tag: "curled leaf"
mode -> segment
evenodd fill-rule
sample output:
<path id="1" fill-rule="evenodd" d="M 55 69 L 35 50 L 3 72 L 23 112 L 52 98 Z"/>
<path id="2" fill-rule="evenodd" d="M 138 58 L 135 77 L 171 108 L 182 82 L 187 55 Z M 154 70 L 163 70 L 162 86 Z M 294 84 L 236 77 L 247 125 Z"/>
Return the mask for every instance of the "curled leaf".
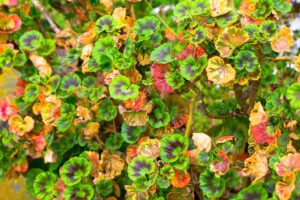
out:
<path id="1" fill-rule="evenodd" d="M 233 80 L 234 80 L 236 72 L 235 71 L 233 67 L 229 64 L 224 63 L 224 61 L 221 57 L 215 56 L 208 60 L 208 64 L 206 68 L 207 75 L 209 80 L 213 81 L 215 84 L 219 84 L 222 85 L 226 84 Z"/>
<path id="2" fill-rule="evenodd" d="M 266 155 L 263 151 L 259 150 L 260 151 L 257 151 L 250 157 L 246 159 L 244 164 L 245 166 L 245 168 L 243 170 L 243 175 L 246 176 L 251 176 L 254 178 L 253 182 L 256 182 L 263 179 L 267 174 L 269 170 L 268 165 L 268 160 Z"/>
<path id="3" fill-rule="evenodd" d="M 277 52 L 281 53 L 282 52 L 290 52 L 291 48 L 291 47 L 294 43 L 294 38 L 293 40 L 292 34 L 290 29 L 286 27 L 282 27 L 277 34 L 272 38 L 271 42 L 271 46 L 274 51 Z"/>
<path id="4" fill-rule="evenodd" d="M 216 177 L 220 177 L 222 175 L 226 174 L 229 168 L 230 162 L 229 158 L 225 151 L 221 150 L 218 153 L 218 160 L 220 161 L 216 161 L 212 163 L 211 162 L 210 169 L 213 172 L 215 172 Z"/>
<path id="5" fill-rule="evenodd" d="M 295 153 L 293 154 L 289 154 L 280 158 L 280 162 L 275 164 L 275 168 L 278 175 L 280 176 L 284 176 L 286 174 L 290 172 L 296 172 L 300 171 L 300 155 L 299 153 Z"/>

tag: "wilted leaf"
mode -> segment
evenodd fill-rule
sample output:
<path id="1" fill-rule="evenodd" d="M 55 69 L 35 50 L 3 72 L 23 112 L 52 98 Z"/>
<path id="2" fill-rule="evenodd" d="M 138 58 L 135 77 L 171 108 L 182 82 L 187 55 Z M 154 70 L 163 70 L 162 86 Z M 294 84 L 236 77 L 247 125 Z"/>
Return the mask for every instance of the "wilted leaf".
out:
<path id="1" fill-rule="evenodd" d="M 144 156 L 148 158 L 155 159 L 159 156 L 160 148 L 160 143 L 158 139 L 148 139 L 140 144 L 137 151 L 139 155 Z"/>
<path id="2" fill-rule="evenodd" d="M 238 13 L 239 13 L 246 16 L 251 16 L 255 10 L 257 2 L 252 0 L 242 0 L 242 1 L 239 8 Z"/>
<path id="3" fill-rule="evenodd" d="M 190 182 L 191 181 L 191 177 L 190 177 L 189 173 L 184 170 L 179 170 L 175 168 L 174 167 L 174 171 L 175 173 L 171 180 L 171 185 L 175 187 L 176 188 L 183 188 L 187 186 Z"/>
<path id="4" fill-rule="evenodd" d="M 169 73 L 169 65 L 164 65 L 156 63 L 154 63 L 151 67 L 152 78 L 157 89 L 160 93 L 173 93 L 174 91 L 174 89 L 166 83 L 165 76 L 168 71 Z"/>
<path id="5" fill-rule="evenodd" d="M 207 134 L 203 133 L 193 133 L 192 138 L 194 143 L 199 151 L 209 152 L 211 148 L 212 143 L 212 139 Z"/>
<path id="6" fill-rule="evenodd" d="M 29 58 L 33 64 L 38 70 L 39 71 L 39 75 L 42 77 L 50 76 L 52 73 L 52 69 L 51 67 L 45 58 L 41 56 L 35 54 L 31 54 L 30 53 Z"/>
<path id="7" fill-rule="evenodd" d="M 296 172 L 300 171 L 300 155 L 299 153 L 295 153 L 293 154 L 289 154 L 280 158 L 280 162 L 275 164 L 275 168 L 277 173 L 279 176 L 283 176 L 287 173 L 292 172 Z"/>
<path id="8" fill-rule="evenodd" d="M 250 157 L 245 160 L 244 164 L 245 166 L 243 170 L 243 175 L 246 176 L 251 176 L 254 178 L 253 182 L 256 182 L 263 179 L 267 174 L 269 170 L 268 167 L 268 160 L 266 155 L 263 151 L 259 150 L 260 151 L 257 151 Z"/>
<path id="9" fill-rule="evenodd" d="M 210 170 L 213 172 L 215 172 L 215 176 L 217 177 L 221 177 L 219 176 L 226 174 L 229 168 L 230 162 L 229 158 L 225 151 L 221 150 L 218 153 L 218 160 L 220 161 L 216 161 L 210 164 Z"/>
<path id="10" fill-rule="evenodd" d="M 10 117 L 8 121 L 9 129 L 11 132 L 17 135 L 22 136 L 26 133 L 30 132 L 34 127 L 34 122 L 33 118 L 29 116 L 25 116 L 24 118 L 19 115 L 14 115 Z"/>

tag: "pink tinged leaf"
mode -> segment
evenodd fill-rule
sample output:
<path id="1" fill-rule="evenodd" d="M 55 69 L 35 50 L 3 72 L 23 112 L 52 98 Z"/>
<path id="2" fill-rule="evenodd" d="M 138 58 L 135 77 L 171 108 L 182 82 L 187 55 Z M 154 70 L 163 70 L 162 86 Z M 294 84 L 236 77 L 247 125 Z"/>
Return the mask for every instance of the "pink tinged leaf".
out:
<path id="1" fill-rule="evenodd" d="M 291 172 L 296 172 L 300 171 L 300 153 L 296 153 L 292 154 L 288 154 L 288 155 L 281 158 L 280 159 L 280 163 L 276 163 L 275 165 L 276 171 L 279 176 L 284 176 L 286 173 Z"/>
<path id="2" fill-rule="evenodd" d="M 11 104 L 8 98 L 3 98 L 5 99 L 0 100 L 0 120 L 2 121 L 6 121 L 12 116 L 16 114 L 17 114 L 18 110 L 18 107 L 15 105 Z"/>
<path id="3" fill-rule="evenodd" d="M 222 175 L 226 174 L 229 168 L 230 162 L 229 158 L 225 151 L 221 150 L 218 153 L 218 154 L 220 161 L 218 161 L 211 163 L 210 168 L 211 171 L 216 173 L 214 174 L 218 177 Z"/>
<path id="4" fill-rule="evenodd" d="M 21 28 L 22 23 L 21 18 L 16 14 L 12 14 L 7 16 L 0 12 L 0 33 L 12 33 L 16 31 Z"/>
<path id="5" fill-rule="evenodd" d="M 174 89 L 170 86 L 167 83 L 165 79 L 165 75 L 168 71 L 169 73 L 169 65 L 164 65 L 156 63 L 154 63 L 151 67 L 152 78 L 155 86 L 157 90 L 161 93 L 165 94 L 166 93 L 173 93 L 174 91 Z"/>

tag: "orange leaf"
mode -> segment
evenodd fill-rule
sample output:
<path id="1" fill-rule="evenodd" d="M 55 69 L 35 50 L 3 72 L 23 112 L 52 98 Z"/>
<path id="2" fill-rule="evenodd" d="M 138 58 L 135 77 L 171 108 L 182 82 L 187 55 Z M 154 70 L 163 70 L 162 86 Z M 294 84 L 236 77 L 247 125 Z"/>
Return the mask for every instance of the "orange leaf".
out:
<path id="1" fill-rule="evenodd" d="M 187 186 L 191 180 L 191 178 L 188 172 L 187 172 L 183 170 L 179 170 L 175 168 L 174 167 L 174 171 L 175 173 L 172 179 L 171 178 L 171 183 L 174 187 L 179 188 L 183 188 Z"/>
<path id="2" fill-rule="evenodd" d="M 7 16 L 0 12 L 0 33 L 12 33 L 20 29 L 22 22 L 20 17 L 16 14 L 12 14 Z"/>
<path id="3" fill-rule="evenodd" d="M 30 132 L 34 127 L 34 120 L 29 116 L 25 116 L 27 117 L 23 118 L 19 115 L 14 115 L 10 117 L 8 121 L 9 129 L 12 132 L 17 135 L 22 136 L 26 133 Z"/>

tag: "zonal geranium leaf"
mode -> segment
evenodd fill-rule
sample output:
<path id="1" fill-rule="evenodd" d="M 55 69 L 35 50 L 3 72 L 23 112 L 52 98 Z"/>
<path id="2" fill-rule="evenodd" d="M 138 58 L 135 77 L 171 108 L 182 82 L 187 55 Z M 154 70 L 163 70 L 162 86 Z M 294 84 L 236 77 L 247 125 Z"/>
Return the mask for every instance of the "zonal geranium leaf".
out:
<path id="1" fill-rule="evenodd" d="M 210 0 L 210 12 L 212 17 L 217 17 L 225 14 L 232 10 L 233 8 L 232 2 L 227 0 Z"/>
<path id="2" fill-rule="evenodd" d="M 12 49 L 8 48 L 1 54 L 0 55 L 0 69 L 5 69 L 12 68 L 14 65 L 14 58 L 16 54 L 15 53 Z"/>
<path id="3" fill-rule="evenodd" d="M 30 103 L 34 102 L 37 98 L 37 96 L 40 92 L 39 86 L 35 84 L 28 84 L 26 87 L 23 99 L 24 99 L 25 102 L 30 102 Z"/>
<path id="4" fill-rule="evenodd" d="M 62 116 L 58 118 L 56 122 L 56 126 L 59 132 L 66 132 L 71 126 L 73 121 L 73 117 L 69 116 Z"/>
<path id="5" fill-rule="evenodd" d="M 249 40 L 249 37 L 246 31 L 242 29 L 234 27 L 228 27 L 230 28 L 226 28 L 219 36 L 216 42 L 216 48 L 219 52 L 222 57 L 228 57 L 232 54 L 236 47 L 237 47 L 243 44 Z"/>
<path id="6" fill-rule="evenodd" d="M 233 80 L 234 80 L 236 72 L 235 71 L 233 67 L 229 64 L 224 63 L 224 61 L 221 57 L 215 56 L 208 60 L 208 64 L 206 68 L 207 75 L 208 79 L 212 81 L 216 84 L 218 84 L 223 85 L 228 83 Z"/>
<path id="7" fill-rule="evenodd" d="M 277 31 L 277 29 L 276 25 L 273 21 L 267 20 L 263 22 L 259 27 L 259 31 L 265 35 L 265 36 L 269 38 L 275 35 Z"/>
<path id="8" fill-rule="evenodd" d="M 238 13 L 243 15 L 244 16 L 251 16 L 255 10 L 257 2 L 258 1 L 252 0 L 242 0 L 240 4 L 240 6 L 238 12 Z"/>
<path id="9" fill-rule="evenodd" d="M 101 179 L 103 180 L 100 180 L 98 184 L 95 187 L 96 192 L 100 194 L 102 197 L 106 197 L 111 194 L 113 193 L 113 184 L 111 180 Z"/>
<path id="10" fill-rule="evenodd" d="M 98 86 L 100 87 L 92 88 L 89 95 L 89 99 L 93 102 L 95 102 L 99 101 L 102 97 L 102 96 L 104 93 L 104 87 L 102 86 Z"/>
<path id="11" fill-rule="evenodd" d="M 37 53 L 38 55 L 47 56 L 51 54 L 55 49 L 56 48 L 55 41 L 51 39 L 46 39 L 42 41 L 42 43 L 41 47 L 37 49 Z"/>
<path id="12" fill-rule="evenodd" d="M 198 26 L 194 31 L 194 36 L 190 39 L 192 40 L 190 40 L 192 44 L 198 44 L 203 42 L 206 38 L 206 31 L 204 27 L 202 26 Z"/>
<path id="13" fill-rule="evenodd" d="M 136 35 L 140 37 L 146 37 L 154 34 L 158 31 L 160 23 L 158 19 L 157 18 L 152 16 L 148 16 L 138 20 L 135 22 L 133 30 Z"/>
<path id="14" fill-rule="evenodd" d="M 25 33 L 19 38 L 19 43 L 20 49 L 28 51 L 32 51 L 36 50 L 41 47 L 42 44 L 44 39 L 41 33 L 37 31 L 33 30 Z"/>
<path id="15" fill-rule="evenodd" d="M 268 199 L 268 194 L 266 190 L 263 186 L 263 183 L 259 182 L 261 183 L 257 183 L 250 186 L 245 189 L 244 189 L 240 192 L 239 192 L 237 197 L 238 199 L 251 200 L 257 200 Z"/>
<path id="16" fill-rule="evenodd" d="M 209 10 L 210 7 L 209 0 L 195 0 L 193 3 L 193 8 L 192 6 L 193 12 L 193 14 L 196 15 L 202 15 L 206 14 Z"/>
<path id="17" fill-rule="evenodd" d="M 119 29 L 123 26 L 120 22 L 112 17 L 112 16 L 107 15 L 102 17 L 97 20 L 95 26 L 96 30 L 96 34 L 97 33 L 99 34 L 104 32 L 108 33 L 111 33 Z"/>
<path id="18" fill-rule="evenodd" d="M 136 157 L 129 163 L 128 168 L 128 175 L 131 180 L 135 181 L 140 178 L 150 174 L 154 172 L 155 168 L 155 164 L 153 160 L 144 156 L 140 156 Z"/>
<path id="19" fill-rule="evenodd" d="M 85 200 L 92 200 L 94 196 L 94 190 L 92 186 L 87 184 L 79 184 L 72 187 L 66 187 L 66 189 L 64 191 L 64 196 L 65 200 Z"/>
<path id="20" fill-rule="evenodd" d="M 252 16 L 257 19 L 262 19 L 266 18 L 271 14 L 273 7 L 273 0 L 261 0 L 257 3 L 255 11 L 253 12 Z"/>
<path id="21" fill-rule="evenodd" d="M 167 84 L 171 86 L 171 87 L 175 89 L 179 89 L 180 87 L 184 85 L 185 82 L 184 79 L 181 74 L 177 71 L 173 72 L 170 72 L 166 73 L 165 77 L 166 81 Z"/>
<path id="22" fill-rule="evenodd" d="M 253 24 L 252 24 L 245 26 L 244 29 L 248 34 L 250 37 L 254 37 L 255 35 L 259 33 L 259 27 Z"/>
<path id="23" fill-rule="evenodd" d="M 100 104 L 97 111 L 97 118 L 100 120 L 110 121 L 116 117 L 117 113 L 117 109 L 113 103 L 111 99 L 107 99 L 106 97 Z"/>
<path id="24" fill-rule="evenodd" d="M 235 11 L 230 11 L 230 12 L 224 15 L 217 18 L 216 17 L 216 21 L 219 27 L 224 28 L 225 28 L 234 23 L 237 21 L 239 16 L 237 12 Z"/>
<path id="25" fill-rule="evenodd" d="M 174 171 L 175 173 L 171 180 L 171 184 L 176 188 L 184 188 L 190 183 L 191 179 L 190 174 L 185 170 L 179 170 L 175 168 Z M 179 199 L 181 199 L 180 196 Z"/>
<path id="26" fill-rule="evenodd" d="M 271 42 L 271 46 L 274 51 L 279 53 L 286 52 L 290 52 L 291 48 L 291 47 L 294 43 L 294 38 L 293 40 L 292 34 L 290 29 L 286 27 L 282 27 L 279 32 L 272 38 Z"/>
<path id="27" fill-rule="evenodd" d="M 241 70 L 245 69 L 249 72 L 253 72 L 257 69 L 259 65 L 258 60 L 254 52 L 246 50 L 244 51 L 240 51 L 235 58 L 234 65 L 236 69 Z"/>
<path id="28" fill-rule="evenodd" d="M 174 13 L 175 17 L 179 19 L 180 20 L 187 19 L 185 18 L 190 18 L 193 14 L 193 2 L 188 0 L 187 0 L 177 3 L 176 8 L 175 6 Z"/>
<path id="29" fill-rule="evenodd" d="M 171 45 L 170 43 L 166 43 L 161 45 L 152 51 L 150 57 L 151 61 L 154 61 L 160 64 L 165 64 L 169 63 L 173 61 L 171 50 Z"/>
<path id="30" fill-rule="evenodd" d="M 53 199 L 55 194 L 55 185 L 58 179 L 56 175 L 51 172 L 40 172 L 36 177 L 34 181 L 33 186 L 35 197 L 40 198 L 38 199 L 48 200 Z"/>
<path id="31" fill-rule="evenodd" d="M 154 84 L 155 88 L 161 93 L 173 93 L 174 91 L 174 90 L 171 86 L 167 84 L 165 76 L 170 70 L 170 66 L 168 65 L 164 65 L 156 63 L 154 63 L 151 67 L 151 71 L 152 77 Z"/>
<path id="32" fill-rule="evenodd" d="M 116 150 L 120 149 L 123 143 L 123 139 L 121 134 L 119 133 L 115 133 L 117 134 L 110 134 L 108 138 L 105 141 L 105 147 L 110 150 Z"/>
<path id="33" fill-rule="evenodd" d="M 274 0 L 273 3 L 274 1 L 274 6 L 275 10 L 279 11 L 281 13 L 285 14 L 291 11 L 292 7 L 291 3 L 289 1 L 281 0 Z"/>
<path id="34" fill-rule="evenodd" d="M 72 73 L 68 74 L 62 78 L 60 86 L 60 89 L 64 91 L 72 91 L 76 89 L 81 83 L 81 81 L 80 77 L 76 74 L 70 74 Z"/>
<path id="35" fill-rule="evenodd" d="M 146 126 L 138 126 L 140 127 L 134 126 L 130 126 L 125 123 L 123 123 L 121 129 L 122 136 L 125 142 L 130 143 L 128 144 L 132 144 L 136 142 L 137 142 L 142 132 L 144 132 L 146 130 Z"/>
<path id="36" fill-rule="evenodd" d="M 164 137 L 160 142 L 161 142 L 161 146 L 160 157 L 163 161 L 168 163 L 172 163 L 178 160 L 180 158 L 178 157 L 184 156 L 184 154 L 188 147 L 188 142 L 187 138 L 186 138 L 180 134 L 175 134 L 173 135 Z"/>
<path id="37" fill-rule="evenodd" d="M 165 126 L 169 124 L 170 120 L 170 116 L 168 112 L 165 109 L 165 105 L 163 101 L 159 98 L 156 98 L 152 100 L 153 104 L 154 104 L 154 108 L 151 115 L 149 121 L 148 119 L 148 123 L 153 127 L 156 128 L 160 128 Z"/>
<path id="38" fill-rule="evenodd" d="M 22 22 L 20 17 L 16 14 L 13 14 L 6 16 L 4 13 L 0 12 L 0 33 L 4 34 L 7 33 L 12 33 L 16 31 L 21 28 L 21 26 Z"/>
<path id="39" fill-rule="evenodd" d="M 205 172 L 201 173 L 199 180 L 200 182 L 200 187 L 202 190 L 205 196 L 209 197 L 210 198 L 217 198 L 222 196 L 225 190 L 225 181 L 222 177 L 220 178 L 215 177 L 215 174 L 207 170 Z"/>
<path id="40" fill-rule="evenodd" d="M 26 63 L 27 59 L 26 54 L 23 53 L 19 53 L 15 55 L 14 58 L 14 65 L 20 67 L 22 66 Z"/>
<path id="41" fill-rule="evenodd" d="M 75 65 L 78 61 L 79 56 L 80 58 L 80 53 L 77 49 L 73 48 L 69 50 L 66 55 L 65 61 L 67 65 Z"/>
<path id="42" fill-rule="evenodd" d="M 61 77 L 57 74 L 56 75 L 52 75 L 54 76 L 50 77 L 49 81 L 51 93 L 52 91 L 53 93 L 56 92 L 57 89 L 60 83 L 61 79 Z"/>
<path id="43" fill-rule="evenodd" d="M 109 85 L 109 91 L 112 98 L 120 100 L 136 99 L 138 96 L 138 91 L 139 87 L 138 86 L 134 84 L 130 84 L 130 80 L 125 76 L 124 76 L 121 75 L 114 78 Z"/>
<path id="44" fill-rule="evenodd" d="M 195 79 L 200 75 L 201 75 L 203 71 L 207 64 L 207 57 L 205 56 L 201 56 L 198 60 L 198 62 L 196 62 L 196 61 L 193 57 L 189 57 L 182 61 L 182 62 L 180 66 L 181 71 L 181 75 L 186 79 L 192 81 Z"/>
<path id="45" fill-rule="evenodd" d="M 112 39 L 113 38 L 108 36 L 97 40 L 94 47 L 93 46 L 92 55 L 95 60 L 96 60 L 98 64 L 104 63 L 101 58 L 102 53 L 103 54 L 110 49 L 114 48 L 115 44 L 115 41 Z"/>
<path id="46" fill-rule="evenodd" d="M 298 109 L 300 108 L 300 83 L 295 83 L 290 86 L 289 86 L 287 90 L 286 97 L 290 102 L 291 107 Z"/>
<path id="47" fill-rule="evenodd" d="M 61 177 L 63 180 L 65 185 L 69 186 L 73 186 L 79 183 L 80 183 L 81 179 L 88 176 L 90 174 L 91 170 L 91 166 L 88 160 L 82 157 L 73 157 L 66 161 L 62 167 L 61 173 Z"/>

